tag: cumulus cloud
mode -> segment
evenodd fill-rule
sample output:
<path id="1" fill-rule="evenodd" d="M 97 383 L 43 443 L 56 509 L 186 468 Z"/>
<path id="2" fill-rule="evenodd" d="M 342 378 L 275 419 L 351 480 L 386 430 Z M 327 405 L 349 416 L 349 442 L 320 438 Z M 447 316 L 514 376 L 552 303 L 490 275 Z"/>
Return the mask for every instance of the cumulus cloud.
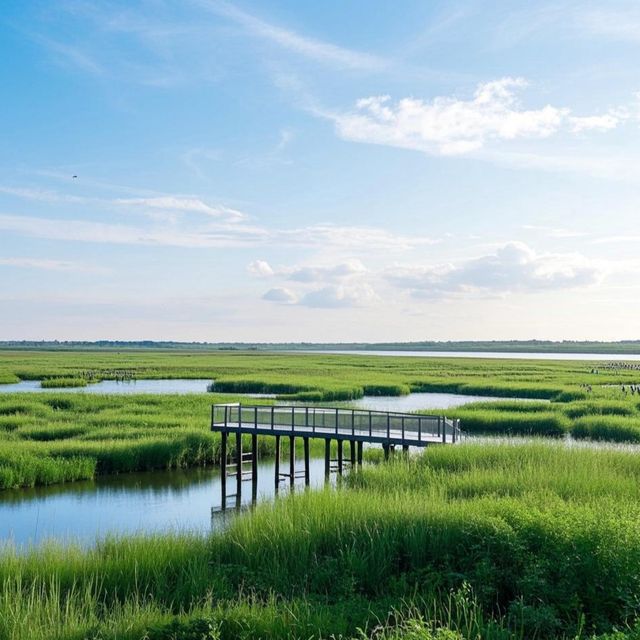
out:
<path id="1" fill-rule="evenodd" d="M 298 300 L 296 294 L 287 288 L 279 287 L 275 287 L 264 293 L 262 297 L 265 300 L 282 304 L 295 304 Z"/>
<path id="2" fill-rule="evenodd" d="M 247 270 L 251 275 L 259 277 L 269 277 L 274 275 L 274 271 L 267 261 L 260 260 L 254 260 L 247 266 Z"/>
<path id="3" fill-rule="evenodd" d="M 590 130 L 605 131 L 617 127 L 626 117 L 623 110 L 613 110 L 603 115 L 572 116 L 569 108 L 546 105 L 537 109 L 524 109 L 516 93 L 528 84 L 523 78 L 507 77 L 478 85 L 471 99 L 463 100 L 456 97 L 441 96 L 428 101 L 415 98 L 405 98 L 393 103 L 389 95 L 373 96 L 359 100 L 352 112 L 329 115 L 334 121 L 338 135 L 347 140 L 406 148 L 441 155 L 459 155 L 479 150 L 492 140 L 512 140 L 522 138 L 545 138 L 564 128 L 575 133 Z"/>
<path id="4" fill-rule="evenodd" d="M 372 287 L 366 284 L 361 284 L 355 286 L 331 285 L 306 293 L 301 299 L 299 304 L 304 306 L 316 308 L 346 308 L 368 306 L 380 300 Z"/>
<path id="5" fill-rule="evenodd" d="M 406 290 L 416 297 L 432 298 L 453 296 L 467 292 L 476 292 L 488 294 L 501 294 L 515 292 L 534 292 L 565 289 L 591 285 L 599 281 L 604 271 L 582 256 L 574 254 L 538 254 L 522 242 L 510 242 L 499 248 L 494 253 L 454 264 L 427 266 L 394 267 L 386 270 L 385 277 L 393 286 Z"/>
<path id="6" fill-rule="evenodd" d="M 313 283 L 339 280 L 364 274 L 367 270 L 360 260 L 352 259 L 335 265 L 323 266 L 290 266 L 274 268 L 267 262 L 262 260 L 255 260 L 248 265 L 247 269 L 250 274 L 259 277 L 267 277 L 278 276 L 288 280 L 303 283 Z"/>

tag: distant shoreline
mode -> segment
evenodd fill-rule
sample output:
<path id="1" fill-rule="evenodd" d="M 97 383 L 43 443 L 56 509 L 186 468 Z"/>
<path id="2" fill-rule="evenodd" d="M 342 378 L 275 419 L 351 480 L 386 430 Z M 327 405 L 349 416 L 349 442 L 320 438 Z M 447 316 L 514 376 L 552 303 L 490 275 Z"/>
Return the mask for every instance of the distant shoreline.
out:
<path id="1" fill-rule="evenodd" d="M 257 343 L 146 341 L 0 341 L 0 350 L 123 350 L 218 351 L 222 352 L 245 351 L 274 352 L 293 351 L 315 352 L 346 351 L 350 352 L 373 351 L 454 352 L 518 353 L 599 354 L 640 355 L 640 340 L 609 342 L 585 341 L 551 341 L 525 340 L 523 341 L 472 341 L 373 343 Z"/>

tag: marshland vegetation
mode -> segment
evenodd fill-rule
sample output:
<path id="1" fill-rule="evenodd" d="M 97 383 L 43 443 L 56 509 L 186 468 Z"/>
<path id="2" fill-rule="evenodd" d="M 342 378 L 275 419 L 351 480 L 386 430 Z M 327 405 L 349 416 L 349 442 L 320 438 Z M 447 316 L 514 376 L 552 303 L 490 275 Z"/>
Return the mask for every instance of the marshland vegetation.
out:
<path id="1" fill-rule="evenodd" d="M 190 395 L 3 394 L 0 398 L 0 488 L 55 483 L 107 474 L 216 464 L 219 454 L 217 436 L 208 430 L 211 405 L 243 391 L 277 393 L 287 399 L 348 400 L 367 394 L 399 395 L 413 391 L 462 392 L 515 399 L 466 405 L 447 411 L 471 434 L 539 436 L 533 440 L 469 441 L 454 447 L 434 447 L 408 460 L 400 456 L 385 464 L 374 451 L 362 471 L 346 476 L 336 489 L 295 493 L 233 518 L 226 529 L 210 535 L 192 532 L 106 538 L 87 549 L 53 543 L 24 551 L 7 545 L 0 553 L 0 638 L 47 640 L 113 639 L 302 638 L 450 639 L 467 638 L 603 638 L 619 640 L 640 637 L 640 457 L 635 449 L 565 447 L 561 437 L 640 443 L 640 400 L 636 368 L 577 362 L 394 358 L 357 356 L 236 353 L 88 352 L 20 352 L 0 353 L 0 380 L 108 380 L 124 371 L 138 379 L 193 378 L 214 380 L 214 393 Z M 262 453 L 269 456 L 271 443 L 265 438 Z"/>

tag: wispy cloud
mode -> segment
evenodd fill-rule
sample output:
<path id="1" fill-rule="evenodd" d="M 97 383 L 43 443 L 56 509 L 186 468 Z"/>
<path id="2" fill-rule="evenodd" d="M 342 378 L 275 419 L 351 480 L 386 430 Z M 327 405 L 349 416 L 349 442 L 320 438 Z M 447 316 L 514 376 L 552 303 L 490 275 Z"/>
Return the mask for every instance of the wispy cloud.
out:
<path id="1" fill-rule="evenodd" d="M 336 225 L 320 225 L 291 229 L 269 229 L 263 226 L 249 224 L 242 220 L 215 221 L 205 224 L 184 224 L 180 222 L 145 226 L 87 221 L 80 219 L 53 219 L 41 217 L 6 215 L 0 214 L 0 230 L 28 236 L 67 241 L 116 244 L 168 246 L 188 248 L 207 248 L 277 246 L 303 246 L 320 248 L 326 251 L 334 249 L 365 250 L 400 250 L 431 243 L 429 238 L 418 236 L 413 237 L 398 235 L 383 229 L 370 227 L 347 227 Z"/>
<path id="2" fill-rule="evenodd" d="M 389 67 L 389 61 L 378 56 L 349 49 L 332 43 L 306 36 L 266 21 L 240 9 L 230 3 L 214 0 L 196 0 L 197 4 L 208 11 L 227 18 L 242 27 L 250 34 L 275 44 L 283 48 L 320 63 L 326 63 L 350 69 L 357 69 L 370 71 L 383 69 Z"/>
<path id="3" fill-rule="evenodd" d="M 0 266 L 29 269 L 34 269 L 51 271 L 74 272 L 97 274 L 108 273 L 107 269 L 70 261 L 52 259 L 36 258 L 12 257 L 0 258 Z"/>
<path id="4" fill-rule="evenodd" d="M 213 206 L 206 203 L 199 198 L 195 197 L 160 196 L 156 197 L 117 199 L 116 204 L 170 212 L 182 212 L 202 214 L 216 218 L 224 217 L 234 220 L 240 220 L 246 217 L 243 213 L 237 210 L 222 206 Z"/>

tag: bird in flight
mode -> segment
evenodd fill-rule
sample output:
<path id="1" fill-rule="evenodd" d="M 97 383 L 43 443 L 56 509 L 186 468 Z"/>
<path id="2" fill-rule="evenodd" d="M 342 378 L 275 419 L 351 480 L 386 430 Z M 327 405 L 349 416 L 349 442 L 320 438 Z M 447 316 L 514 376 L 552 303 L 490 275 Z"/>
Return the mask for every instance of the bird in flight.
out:
<path id="1" fill-rule="evenodd" d="M 73 179 L 77 179 L 78 176 L 77 175 L 73 175 L 72 177 Z"/>

